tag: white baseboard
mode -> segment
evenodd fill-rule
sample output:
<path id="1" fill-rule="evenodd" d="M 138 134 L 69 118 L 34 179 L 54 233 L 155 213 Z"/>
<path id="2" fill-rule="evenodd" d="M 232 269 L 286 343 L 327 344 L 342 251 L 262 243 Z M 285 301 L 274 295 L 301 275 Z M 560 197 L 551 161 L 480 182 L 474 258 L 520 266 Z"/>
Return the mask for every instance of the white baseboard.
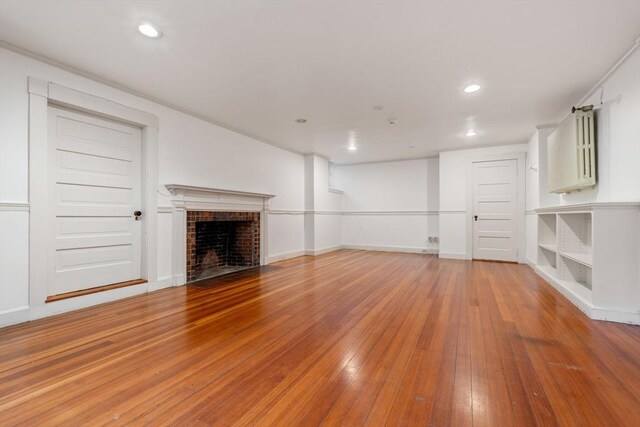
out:
<path id="1" fill-rule="evenodd" d="M 319 249 L 311 250 L 305 250 L 305 255 L 315 256 L 343 249 L 343 245 L 334 245 L 336 246 L 327 247 Z"/>
<path id="2" fill-rule="evenodd" d="M 175 280 L 173 275 L 168 275 L 170 276 L 165 276 L 158 278 L 158 280 L 152 288 L 151 285 L 149 291 L 158 290 L 166 288 L 175 286 Z"/>
<path id="3" fill-rule="evenodd" d="M 142 294 L 174 285 L 173 277 L 171 276 L 152 284 L 145 283 L 76 297 L 43 304 L 31 307 L 27 306 L 23 306 L 0 312 L 0 327 L 12 325 L 64 313 L 126 298 L 133 296 Z"/>
<path id="4" fill-rule="evenodd" d="M 186 283 L 186 275 L 182 273 L 178 274 L 177 273 L 174 277 L 174 282 L 175 286 L 179 286 L 187 284 Z"/>
<path id="5" fill-rule="evenodd" d="M 442 258 L 449 259 L 453 259 L 466 260 L 467 258 L 465 253 L 455 253 L 439 252 L 439 257 Z"/>
<path id="6" fill-rule="evenodd" d="M 25 322 L 30 320 L 29 315 L 29 306 L 22 306 L 0 312 L 0 327 L 3 327 L 11 325 Z"/>
<path id="7" fill-rule="evenodd" d="M 382 245 L 384 246 L 374 245 L 345 244 L 341 246 L 345 249 L 350 249 L 370 251 L 394 252 L 407 253 L 434 254 L 438 254 L 438 249 L 432 248 L 409 247 L 395 246 L 390 246 Z"/>
<path id="8" fill-rule="evenodd" d="M 626 323 L 636 325 L 640 325 L 640 313 L 636 312 L 635 313 L 618 311 L 600 308 L 596 307 L 592 307 L 591 312 L 591 318 L 597 320 L 601 320 L 614 322 L 621 323 Z"/>
<path id="9" fill-rule="evenodd" d="M 633 324 L 640 325 L 640 313 L 625 312 L 616 310 L 612 310 L 600 307 L 593 306 L 590 302 L 585 300 L 566 287 L 559 281 L 542 270 L 533 264 L 534 271 L 550 285 L 563 295 L 567 299 L 591 319 Z"/>
<path id="10" fill-rule="evenodd" d="M 279 261 L 281 261 L 305 255 L 305 250 L 298 250 L 269 256 L 266 257 L 265 263 L 268 264 Z"/>
<path id="11" fill-rule="evenodd" d="M 33 307 L 30 307 L 30 320 L 34 320 L 50 316 L 105 303 L 114 301 L 133 296 L 146 293 L 150 290 L 151 286 L 147 283 L 135 285 L 76 297 L 52 302 Z"/>

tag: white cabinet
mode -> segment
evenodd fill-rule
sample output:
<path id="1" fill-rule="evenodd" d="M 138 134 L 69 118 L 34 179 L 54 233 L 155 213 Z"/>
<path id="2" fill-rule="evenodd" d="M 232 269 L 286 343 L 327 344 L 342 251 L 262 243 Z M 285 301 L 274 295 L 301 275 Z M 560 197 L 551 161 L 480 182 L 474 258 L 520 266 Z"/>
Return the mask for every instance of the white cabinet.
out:
<path id="1" fill-rule="evenodd" d="M 589 316 L 594 319 L 640 324 L 640 203 L 598 203 L 538 209 L 538 256 L 535 268 L 538 273 Z"/>

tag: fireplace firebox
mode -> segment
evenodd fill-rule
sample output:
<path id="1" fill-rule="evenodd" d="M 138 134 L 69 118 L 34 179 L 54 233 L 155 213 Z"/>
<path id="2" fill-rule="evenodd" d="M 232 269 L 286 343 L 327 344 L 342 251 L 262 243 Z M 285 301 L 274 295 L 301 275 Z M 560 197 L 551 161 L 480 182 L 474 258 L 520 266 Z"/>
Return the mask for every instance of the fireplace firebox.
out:
<path id="1" fill-rule="evenodd" d="M 260 265 L 260 212 L 187 211 L 187 282 L 191 282 L 221 275 Z"/>

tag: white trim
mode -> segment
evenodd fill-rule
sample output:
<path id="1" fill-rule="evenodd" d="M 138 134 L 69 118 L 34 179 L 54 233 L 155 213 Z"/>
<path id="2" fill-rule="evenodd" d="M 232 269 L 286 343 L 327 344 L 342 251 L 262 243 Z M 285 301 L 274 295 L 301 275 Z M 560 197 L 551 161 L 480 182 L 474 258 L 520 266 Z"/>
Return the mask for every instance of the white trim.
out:
<path id="1" fill-rule="evenodd" d="M 339 194 L 344 194 L 344 192 L 345 191 L 334 188 L 329 187 L 327 192 Z"/>
<path id="2" fill-rule="evenodd" d="M 166 288 L 175 286 L 175 278 L 172 274 L 167 276 L 159 277 L 155 285 L 153 290 L 158 290 Z"/>
<path id="3" fill-rule="evenodd" d="M 345 249 L 361 250 L 370 251 L 393 252 L 408 253 L 431 254 L 438 254 L 438 249 L 432 248 L 410 247 L 395 246 L 379 245 L 370 245 L 348 244 L 344 244 L 341 246 Z"/>
<path id="4" fill-rule="evenodd" d="M 604 309 L 599 307 L 593 306 L 590 302 L 586 301 L 563 285 L 562 282 L 551 276 L 537 266 L 533 266 L 534 271 L 546 282 L 560 293 L 590 318 L 596 320 L 604 320 L 622 323 L 627 323 L 636 325 L 640 325 L 640 312 L 627 312 Z"/>
<path id="5" fill-rule="evenodd" d="M 0 327 L 3 327 L 15 324 L 26 322 L 30 320 L 29 306 L 20 306 L 11 309 L 5 310 L 0 312 Z"/>
<path id="6" fill-rule="evenodd" d="M 576 212 L 581 212 L 602 209 L 640 209 L 640 201 L 630 201 L 628 202 L 599 202 L 575 204 L 563 205 L 551 207 L 547 207 L 535 209 L 536 213 Z"/>
<path id="7" fill-rule="evenodd" d="M 295 251 L 288 252 L 286 253 L 282 253 L 270 256 L 267 257 L 266 260 L 265 264 L 270 264 L 276 262 L 285 260 L 305 255 L 305 250 L 297 250 Z"/>
<path id="8" fill-rule="evenodd" d="M 29 208 L 30 212 L 29 239 L 29 318 L 33 319 L 109 301 L 154 289 L 157 285 L 157 216 L 158 144 L 158 118 L 149 113 L 47 81 L 29 77 L 28 82 L 29 104 Z M 147 283 L 45 304 L 47 293 L 47 279 L 50 262 L 49 245 L 42 242 L 41 236 L 46 235 L 52 226 L 50 222 L 47 189 L 48 163 L 47 156 L 48 136 L 48 104 L 58 105 L 100 116 L 135 125 L 142 129 L 142 179 L 144 190 L 142 194 L 144 211 L 155 214 L 145 215 L 143 221 L 141 269 L 141 277 L 146 279 Z"/>
<path id="9" fill-rule="evenodd" d="M 272 198 L 276 195 L 271 194 L 252 192 L 233 190 L 205 187 L 176 184 L 166 184 L 165 186 L 173 196 L 182 195 L 197 195 L 201 193 L 209 194 L 216 194 L 235 195 L 247 197 L 266 198 Z"/>
<path id="10" fill-rule="evenodd" d="M 473 220 L 473 186 L 471 169 L 474 163 L 493 161 L 510 160 L 516 160 L 517 164 L 517 209 L 516 216 L 518 223 L 516 228 L 517 252 L 518 254 L 517 259 L 518 263 L 526 263 L 526 232 L 525 209 L 526 180 L 525 165 L 526 151 L 521 151 L 472 156 L 467 159 L 466 172 L 466 189 L 467 195 L 466 208 L 467 224 L 471 224 Z M 466 259 L 473 259 L 473 227 L 467 225 L 466 230 Z"/>
<path id="11" fill-rule="evenodd" d="M 30 208 L 30 204 L 29 203 L 19 202 L 0 202 L 0 211 L 6 211 L 25 212 L 29 212 Z"/>
<path id="12" fill-rule="evenodd" d="M 173 207 L 172 207 L 161 206 L 157 208 L 157 213 L 162 214 L 174 213 L 173 212 Z"/>
<path id="13" fill-rule="evenodd" d="M 537 214 L 536 210 L 527 210 L 526 212 L 525 210 L 525 215 L 535 215 Z"/>
<path id="14" fill-rule="evenodd" d="M 612 321 L 612 322 L 625 323 L 636 325 L 640 325 L 640 313 L 636 312 L 635 313 L 631 312 L 616 311 L 599 308 L 595 306 L 591 308 L 591 313 L 590 317 L 595 320 Z"/>
<path id="15" fill-rule="evenodd" d="M 343 245 L 334 245 L 336 246 L 327 247 L 319 249 L 311 250 L 305 250 L 305 255 L 314 256 L 316 256 L 335 251 L 343 249 Z"/>
<path id="16" fill-rule="evenodd" d="M 186 243 L 187 211 L 222 211 L 245 212 L 260 212 L 260 265 L 266 265 L 268 257 L 268 219 L 269 205 L 274 195 L 270 194 L 223 189 L 176 184 L 166 184 L 165 186 L 173 196 L 171 200 L 174 207 L 172 213 L 173 220 L 172 225 L 173 232 L 172 241 L 172 266 L 175 277 L 176 286 L 186 284 Z"/>
<path id="17" fill-rule="evenodd" d="M 31 307 L 30 310 L 30 320 L 34 320 L 45 317 L 92 306 L 150 292 L 149 287 L 149 283 L 129 286 L 111 290 L 80 296 Z"/>
<path id="18" fill-rule="evenodd" d="M 579 296 L 572 292 L 553 277 L 548 274 L 542 269 L 537 266 L 535 266 L 533 270 L 549 284 L 553 287 L 589 317 L 591 317 L 591 304 L 590 304 Z"/>
<path id="19" fill-rule="evenodd" d="M 305 215 L 307 212 L 304 210 L 295 210 L 275 209 L 270 209 L 266 212 L 271 215 Z"/>
<path id="20" fill-rule="evenodd" d="M 332 211 L 312 210 L 308 210 L 310 211 L 305 211 L 305 214 L 318 215 L 341 215 L 344 213 L 340 211 Z"/>
<path id="21" fill-rule="evenodd" d="M 348 163 L 342 163 L 338 164 L 331 160 L 332 163 L 340 167 L 356 166 L 365 165 L 385 163 L 394 163 L 408 161 L 427 160 L 437 158 L 439 158 L 439 153 L 428 156 L 420 156 L 414 157 L 398 158 L 386 160 L 378 160 L 358 162 Z"/>
<path id="22" fill-rule="evenodd" d="M 457 209 L 455 210 L 439 210 L 438 213 L 441 214 L 464 214 L 468 211 L 464 209 Z"/>
<path id="23" fill-rule="evenodd" d="M 414 216 L 439 215 L 442 211 L 418 210 L 395 210 L 373 211 L 326 211 L 304 210 L 269 209 L 266 213 L 274 215 L 303 215 L 307 214 L 312 215 L 332 215 L 355 216 Z M 463 213 L 467 211 L 462 210 L 454 213 Z"/>
<path id="24" fill-rule="evenodd" d="M 366 216 L 370 215 L 377 216 L 402 216 L 407 215 L 412 216 L 435 215 L 439 215 L 439 211 L 419 210 L 386 210 L 384 211 L 343 211 L 342 214 L 347 216 L 354 215 L 358 216 L 361 215 Z"/>
<path id="25" fill-rule="evenodd" d="M 462 253 L 455 253 L 439 252 L 439 258 L 449 259 L 468 260 L 466 254 Z"/>

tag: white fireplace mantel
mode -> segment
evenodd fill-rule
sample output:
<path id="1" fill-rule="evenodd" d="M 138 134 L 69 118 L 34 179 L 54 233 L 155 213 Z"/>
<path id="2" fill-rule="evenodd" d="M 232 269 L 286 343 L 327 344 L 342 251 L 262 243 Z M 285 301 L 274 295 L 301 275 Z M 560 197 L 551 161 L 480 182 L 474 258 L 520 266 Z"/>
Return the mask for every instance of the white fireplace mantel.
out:
<path id="1" fill-rule="evenodd" d="M 268 242 L 267 235 L 268 227 L 267 220 L 269 216 L 265 214 L 269 209 L 270 202 L 275 195 L 269 194 L 185 185 L 175 184 L 166 184 L 165 186 L 171 194 L 174 207 L 172 217 L 174 250 L 172 252 L 173 270 L 175 274 L 175 285 L 185 284 L 186 278 L 186 211 L 190 210 L 211 211 L 248 212 L 261 212 L 260 219 L 260 264 L 264 265 L 267 258 L 267 246 Z"/>
<path id="2" fill-rule="evenodd" d="M 270 194 L 241 191 L 204 187 L 176 184 L 166 184 L 165 186 L 172 195 L 172 202 L 175 207 L 190 210 L 231 210 L 240 211 L 244 210 L 253 211 L 263 211 L 268 209 L 271 199 L 276 195 Z"/>

